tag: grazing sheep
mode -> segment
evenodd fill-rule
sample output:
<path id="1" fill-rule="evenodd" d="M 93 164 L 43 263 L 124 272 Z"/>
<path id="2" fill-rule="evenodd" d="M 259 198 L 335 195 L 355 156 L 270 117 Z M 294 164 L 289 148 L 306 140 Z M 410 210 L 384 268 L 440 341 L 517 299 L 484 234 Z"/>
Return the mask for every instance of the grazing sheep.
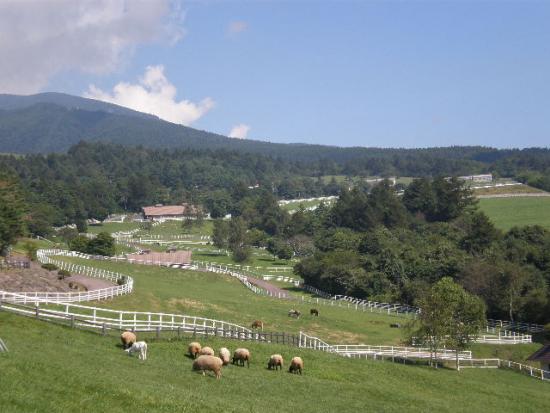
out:
<path id="1" fill-rule="evenodd" d="M 197 342 L 193 342 L 189 344 L 188 349 L 189 354 L 192 358 L 196 359 L 199 354 L 201 351 L 201 344 Z"/>
<path id="2" fill-rule="evenodd" d="M 277 370 L 277 366 L 281 371 L 283 367 L 283 357 L 279 354 L 275 354 L 270 356 L 270 358 L 268 362 L 268 369 L 272 369 L 273 367 L 276 371 Z"/>
<path id="3" fill-rule="evenodd" d="M 310 310 L 310 315 L 319 316 L 319 311 L 317 309 L 313 308 L 311 309 Z"/>
<path id="4" fill-rule="evenodd" d="M 302 313 L 298 310 L 291 309 L 288 313 L 289 318 L 290 317 L 294 317 L 299 318 L 301 314 Z"/>
<path id="5" fill-rule="evenodd" d="M 390 323 L 390 328 L 401 328 L 401 324 L 397 323 L 392 323 L 391 325 Z"/>
<path id="6" fill-rule="evenodd" d="M 303 360 L 299 357 L 293 357 L 290 364 L 289 371 L 291 373 L 297 373 L 302 374 L 302 370 L 304 366 Z"/>
<path id="7" fill-rule="evenodd" d="M 254 320 L 251 326 L 252 329 L 256 328 L 260 328 L 263 332 L 264 324 L 261 320 Z"/>
<path id="8" fill-rule="evenodd" d="M 214 351 L 211 347 L 203 347 L 200 351 L 199 355 L 207 355 L 214 356 L 215 352 Z"/>
<path id="9" fill-rule="evenodd" d="M 144 341 L 139 341 L 132 344 L 131 347 L 125 350 L 128 354 L 130 356 L 132 355 L 131 354 L 136 352 L 139 353 L 139 359 L 142 360 L 146 360 L 147 358 L 147 343 Z"/>
<path id="10" fill-rule="evenodd" d="M 235 364 L 240 365 L 244 367 L 245 361 L 247 362 L 247 367 L 249 367 L 249 363 L 251 358 L 250 351 L 247 349 L 243 348 L 240 348 L 236 349 L 233 356 L 232 363 Z"/>
<path id="11" fill-rule="evenodd" d="M 215 373 L 216 379 L 219 379 L 221 376 L 221 371 L 223 363 L 221 359 L 217 357 L 209 355 L 201 355 L 193 362 L 192 371 L 198 371 L 196 370 L 202 371 L 202 374 L 205 375 L 205 371 L 211 371 Z"/>
<path id="12" fill-rule="evenodd" d="M 124 331 L 121 335 L 121 341 L 124 349 L 128 349 L 131 345 L 137 341 L 137 337 L 136 336 L 133 332 L 129 331 Z"/>
<path id="13" fill-rule="evenodd" d="M 221 359 L 224 366 L 229 364 L 231 355 L 230 356 L 230 352 L 227 348 L 223 347 L 224 348 L 220 348 L 219 353 L 219 358 Z"/>

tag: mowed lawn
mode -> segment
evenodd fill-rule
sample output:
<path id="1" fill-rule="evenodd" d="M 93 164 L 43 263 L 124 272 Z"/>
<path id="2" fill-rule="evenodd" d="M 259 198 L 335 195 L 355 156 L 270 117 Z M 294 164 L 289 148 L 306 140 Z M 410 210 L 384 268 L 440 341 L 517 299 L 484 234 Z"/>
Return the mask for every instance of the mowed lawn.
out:
<path id="1" fill-rule="evenodd" d="M 391 323 L 408 321 L 404 318 L 322 305 L 317 306 L 301 302 L 276 299 L 258 295 L 249 290 L 236 279 L 226 275 L 135 264 L 118 263 L 62 257 L 62 259 L 80 264 L 108 269 L 133 276 L 135 281 L 133 293 L 110 300 L 88 303 L 91 305 L 123 310 L 173 313 L 193 315 L 226 321 L 249 327 L 254 320 L 259 319 L 264 322 L 266 331 L 274 331 L 294 333 L 301 331 L 317 336 L 332 344 L 344 343 L 355 344 L 400 344 L 404 338 L 403 329 L 390 328 Z M 300 310 L 303 315 L 299 320 L 288 317 L 288 311 L 293 308 Z M 309 309 L 316 306 L 320 313 L 319 317 L 309 316 Z"/>
<path id="2" fill-rule="evenodd" d="M 544 227 L 550 229 L 550 197 L 513 197 L 509 198 L 499 198 L 479 199 L 479 208 L 486 213 L 497 227 L 503 230 L 508 230 L 515 226 L 534 225 L 539 225 Z"/>
<path id="3" fill-rule="evenodd" d="M 289 347 L 247 342 L 225 341 L 210 338 L 201 342 L 217 349 L 224 345 L 233 351 L 239 345 L 251 349 L 252 361 L 250 368 L 229 365 L 223 369 L 221 379 L 217 380 L 210 375 L 203 376 L 191 370 L 192 360 L 185 356 L 188 339 L 169 341 L 149 341 L 148 359 L 144 361 L 126 355 L 119 346 L 118 336 L 102 336 L 3 312 L 0 316 L 0 335 L 10 349 L 9 353 L 0 353 L 0 409 L 1 413 L 24 412 L 132 412 L 188 412 L 193 413 L 248 412 L 338 413 L 353 412 L 456 412 L 460 411 L 509 412 L 544 412 L 550 409 L 549 384 L 511 371 L 474 369 L 459 372 L 442 368 L 438 369 L 380 361 L 349 359 L 325 353 Z M 269 354 L 281 353 L 287 362 L 295 355 L 301 356 L 305 364 L 304 375 L 293 375 L 285 371 L 268 371 L 266 365 Z"/>

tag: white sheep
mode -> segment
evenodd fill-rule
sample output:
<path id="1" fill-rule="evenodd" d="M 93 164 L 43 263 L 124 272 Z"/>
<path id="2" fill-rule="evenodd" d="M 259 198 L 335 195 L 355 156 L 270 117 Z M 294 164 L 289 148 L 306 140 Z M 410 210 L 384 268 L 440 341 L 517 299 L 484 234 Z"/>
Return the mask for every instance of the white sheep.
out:
<path id="1" fill-rule="evenodd" d="M 142 360 L 146 360 L 147 358 L 147 343 L 144 341 L 140 341 L 133 343 L 129 348 L 125 350 L 128 354 L 129 356 L 133 353 L 139 353 L 139 359 Z"/>
<path id="2" fill-rule="evenodd" d="M 219 349 L 219 357 L 222 361 L 224 366 L 228 364 L 229 364 L 231 357 L 230 351 L 227 348 L 223 347 Z"/>

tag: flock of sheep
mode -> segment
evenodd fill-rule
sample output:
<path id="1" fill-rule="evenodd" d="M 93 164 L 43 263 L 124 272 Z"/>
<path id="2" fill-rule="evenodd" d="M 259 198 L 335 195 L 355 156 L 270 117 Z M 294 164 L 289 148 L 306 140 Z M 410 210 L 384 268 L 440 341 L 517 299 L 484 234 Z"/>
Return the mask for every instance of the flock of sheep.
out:
<path id="1" fill-rule="evenodd" d="M 234 351 L 232 359 L 229 350 L 224 347 L 220 348 L 217 357 L 212 347 L 202 347 L 200 343 L 196 342 L 191 342 L 188 347 L 189 356 L 194 359 L 192 367 L 193 371 L 201 371 L 204 376 L 207 371 L 212 371 L 218 380 L 221 376 L 222 366 L 226 366 L 230 363 L 244 367 L 245 363 L 249 367 L 251 358 L 251 354 L 249 350 L 245 348 L 238 348 Z M 130 355 L 137 352 L 140 360 L 147 360 L 147 343 L 144 341 L 138 341 L 134 332 L 126 331 L 121 334 L 121 342 L 126 352 Z M 268 369 L 281 370 L 284 366 L 284 358 L 279 354 L 270 355 L 267 366 Z M 290 363 L 289 372 L 301 375 L 304 367 L 304 361 L 299 357 L 293 357 Z"/>

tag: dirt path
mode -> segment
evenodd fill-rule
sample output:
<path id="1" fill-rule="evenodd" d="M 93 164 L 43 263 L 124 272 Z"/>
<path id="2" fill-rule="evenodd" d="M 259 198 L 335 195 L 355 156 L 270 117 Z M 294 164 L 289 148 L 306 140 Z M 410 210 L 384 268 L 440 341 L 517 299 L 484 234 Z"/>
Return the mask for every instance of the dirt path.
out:
<path id="1" fill-rule="evenodd" d="M 105 279 L 99 278 L 89 277 L 81 275 L 72 275 L 71 277 L 67 277 L 65 280 L 69 282 L 71 281 L 76 282 L 82 285 L 88 289 L 88 291 L 106 288 L 114 286 L 115 284 Z"/>
<path id="2" fill-rule="evenodd" d="M 289 293 L 285 290 L 278 287 L 268 282 L 261 279 L 251 277 L 247 277 L 249 282 L 254 285 L 255 285 L 272 293 L 272 294 L 282 298 L 289 298 Z"/>

